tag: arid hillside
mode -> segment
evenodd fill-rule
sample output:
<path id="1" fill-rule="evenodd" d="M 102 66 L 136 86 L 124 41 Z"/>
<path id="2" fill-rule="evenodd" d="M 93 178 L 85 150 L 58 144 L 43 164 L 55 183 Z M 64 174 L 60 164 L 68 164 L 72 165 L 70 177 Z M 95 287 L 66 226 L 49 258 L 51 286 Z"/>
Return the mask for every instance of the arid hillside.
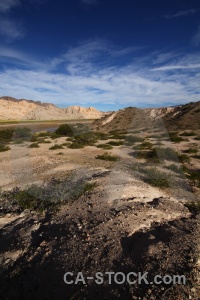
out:
<path id="1" fill-rule="evenodd" d="M 94 129 L 104 131 L 118 130 L 123 128 L 123 130 L 130 130 L 138 128 L 142 129 L 149 128 L 167 128 L 168 130 L 185 129 L 198 129 L 200 126 L 200 101 L 197 102 L 173 107 L 154 108 L 142 109 L 133 107 L 129 107 L 109 114 L 105 116 L 101 119 L 94 122 Z"/>
<path id="2" fill-rule="evenodd" d="M 34 102 L 36 101 L 22 99 L 18 100 L 14 98 L 10 97 L 0 97 L 0 120 L 53 120 L 76 119 L 99 119 L 105 114 L 92 107 L 87 108 L 78 106 L 72 106 L 65 108 L 59 108 L 54 105 L 50 103 L 41 103 L 40 101 Z"/>

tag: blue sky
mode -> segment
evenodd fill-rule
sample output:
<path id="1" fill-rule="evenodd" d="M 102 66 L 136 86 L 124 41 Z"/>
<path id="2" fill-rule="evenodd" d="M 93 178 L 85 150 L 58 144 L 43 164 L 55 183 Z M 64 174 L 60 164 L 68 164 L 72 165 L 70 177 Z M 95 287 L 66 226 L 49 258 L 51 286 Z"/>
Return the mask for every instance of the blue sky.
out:
<path id="1" fill-rule="evenodd" d="M 56 106 L 65 107 L 70 105 L 93 106 L 102 110 L 116 110 L 127 106 L 146 107 L 156 107 L 181 104 L 200 100 L 200 0 L 139 0 L 39 0 L 0 0 L 0 96 L 8 95 L 19 99 L 22 98 L 54 103 Z"/>

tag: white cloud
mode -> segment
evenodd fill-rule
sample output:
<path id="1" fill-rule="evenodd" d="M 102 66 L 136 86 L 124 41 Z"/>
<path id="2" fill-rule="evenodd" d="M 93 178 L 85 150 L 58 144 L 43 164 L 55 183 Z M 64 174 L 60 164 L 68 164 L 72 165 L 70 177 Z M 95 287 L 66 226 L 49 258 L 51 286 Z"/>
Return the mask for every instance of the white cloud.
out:
<path id="1" fill-rule="evenodd" d="M 9 69 L 0 72 L 1 91 L 1 95 L 9 95 L 18 98 L 24 98 L 66 105 L 78 104 L 88 106 L 98 104 L 108 104 L 113 103 L 117 106 L 148 106 L 157 105 L 161 106 L 165 103 L 178 104 L 190 101 L 197 101 L 200 97 L 200 57 L 199 53 L 191 55 L 174 55 L 172 51 L 167 56 L 167 52 L 161 53 L 151 53 L 145 56 L 139 56 L 126 66 L 119 66 L 105 63 L 99 65 L 98 61 L 104 54 L 105 48 L 108 49 L 105 56 L 106 57 L 114 52 L 120 52 L 124 55 L 130 52 L 125 49 L 118 49 L 112 45 L 106 48 L 109 43 L 97 41 L 81 45 L 73 49 L 72 48 L 60 57 L 55 58 L 42 64 L 38 64 L 34 71 L 33 67 L 34 61 L 31 62 L 31 58 L 26 57 L 24 63 L 26 63 L 30 70 L 14 69 Z M 14 50 L 8 53 L 12 59 L 22 59 L 22 54 Z M 64 65 L 67 72 L 61 72 L 60 65 Z M 6 50 L 0 48 L 0 58 Z M 157 66 L 160 61 L 161 65 Z M 156 72 L 152 72 L 153 68 Z"/>
<path id="2" fill-rule="evenodd" d="M 6 12 L 7 12 L 12 8 L 20 5 L 20 3 L 21 5 L 20 0 L 1 0 L 0 3 L 0 11 L 5 13 Z"/>
<path id="3" fill-rule="evenodd" d="M 192 38 L 191 41 L 194 46 L 199 46 L 200 44 L 200 26 L 198 26 L 198 29 L 196 33 Z"/>
<path id="4" fill-rule="evenodd" d="M 0 21 L 0 34 L 6 37 L 8 41 L 10 41 L 23 38 L 25 35 L 25 30 L 23 29 L 21 24 L 13 20 L 6 18 L 1 18 Z"/>
<path id="5" fill-rule="evenodd" d="M 198 10 L 196 9 L 190 9 L 188 10 L 182 10 L 174 14 L 170 14 L 162 16 L 165 17 L 163 18 L 170 19 L 180 17 L 191 15 L 195 14 L 199 12 L 199 8 Z"/>

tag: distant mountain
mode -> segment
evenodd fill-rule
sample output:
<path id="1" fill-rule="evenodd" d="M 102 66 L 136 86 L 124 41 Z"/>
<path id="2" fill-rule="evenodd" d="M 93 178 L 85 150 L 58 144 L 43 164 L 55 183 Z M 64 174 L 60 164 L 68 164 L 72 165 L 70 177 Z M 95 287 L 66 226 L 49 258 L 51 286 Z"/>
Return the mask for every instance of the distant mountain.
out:
<path id="1" fill-rule="evenodd" d="M 171 107 L 155 108 L 141 109 L 133 107 L 129 107 L 106 115 L 101 118 L 101 119 L 94 121 L 93 126 L 94 129 L 104 131 L 118 130 L 120 129 L 124 130 L 141 129 L 141 130 L 145 129 L 156 128 L 161 129 L 167 128 L 168 130 L 185 129 L 200 129 L 200 101 L 196 102 L 192 102 L 184 105 L 182 105 Z"/>
<path id="2" fill-rule="evenodd" d="M 92 107 L 87 108 L 79 106 L 70 106 L 66 108 L 59 108 L 54 105 L 50 103 L 43 103 L 39 101 L 28 100 L 24 99 L 17 99 L 7 96 L 3 96 L 5 97 L 0 97 L 0 120 L 54 120 L 77 119 L 99 119 L 106 114 Z"/>

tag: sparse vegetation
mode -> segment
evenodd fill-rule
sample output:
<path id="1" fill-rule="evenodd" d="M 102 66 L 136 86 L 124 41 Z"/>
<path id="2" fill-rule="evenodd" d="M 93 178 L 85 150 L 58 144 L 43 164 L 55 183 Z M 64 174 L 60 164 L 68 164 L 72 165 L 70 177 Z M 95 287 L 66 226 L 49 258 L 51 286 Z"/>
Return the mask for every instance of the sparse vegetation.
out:
<path id="1" fill-rule="evenodd" d="M 74 201 L 81 196 L 92 191 L 96 187 L 96 183 L 93 183 L 82 180 L 73 180 L 70 178 L 62 180 L 51 179 L 48 183 L 41 186 L 38 186 L 34 184 L 27 188 L 23 190 L 17 187 L 10 191 L 2 192 L 1 194 L 1 198 L 5 198 L 8 203 L 12 203 L 20 211 L 27 209 L 41 212 L 44 211 L 54 211 L 58 209 L 60 205 L 64 202 L 69 202 Z"/>
<path id="2" fill-rule="evenodd" d="M 6 145 L 2 144 L 0 144 L 0 152 L 4 152 L 10 150 L 10 147 Z"/>
<path id="3" fill-rule="evenodd" d="M 58 144 L 56 144 L 52 146 L 48 149 L 51 150 L 63 149 L 63 146 Z"/>
<path id="4" fill-rule="evenodd" d="M 196 153 L 199 151 L 197 149 L 193 148 L 189 148 L 185 150 L 182 151 L 185 153 Z"/>
<path id="5" fill-rule="evenodd" d="M 124 144 L 124 142 L 122 141 L 111 141 L 106 144 L 108 144 L 112 146 L 119 146 Z"/>
<path id="6" fill-rule="evenodd" d="M 120 158 L 117 156 L 111 155 L 110 153 L 106 152 L 101 155 L 96 156 L 96 159 L 104 160 L 109 161 L 116 161 Z"/>
<path id="7" fill-rule="evenodd" d="M 84 145 L 79 143 L 80 142 L 74 141 L 73 143 L 68 146 L 68 148 L 73 149 L 79 149 L 84 147 Z"/>
<path id="8" fill-rule="evenodd" d="M 171 179 L 171 175 L 164 172 L 159 171 L 157 168 L 146 168 L 144 169 L 140 169 L 140 171 L 144 176 L 144 181 L 152 185 L 153 186 L 157 187 L 162 189 L 165 188 L 169 187 L 169 183 Z"/>
<path id="9" fill-rule="evenodd" d="M 175 164 L 170 164 L 172 165 L 165 166 L 165 168 L 170 170 L 178 174 L 183 174 L 183 168 Z"/>
<path id="10" fill-rule="evenodd" d="M 39 147 L 38 143 L 31 143 L 29 146 L 29 148 L 39 148 Z"/>
<path id="11" fill-rule="evenodd" d="M 185 139 L 179 136 L 178 133 L 179 132 L 170 132 L 168 133 L 170 138 L 172 142 L 177 143 L 179 143 L 183 141 L 187 141 L 187 139 Z"/>
<path id="12" fill-rule="evenodd" d="M 106 150 L 110 150 L 114 148 L 109 144 L 108 143 L 106 144 L 100 144 L 96 145 L 97 148 L 101 148 Z"/>
<path id="13" fill-rule="evenodd" d="M 200 212 L 200 201 L 196 200 L 198 201 L 192 201 L 185 204 L 185 205 L 189 210 L 191 213 L 195 214 L 199 214 Z"/>
<path id="14" fill-rule="evenodd" d="M 58 129 L 57 128 L 55 132 L 57 135 L 64 136 L 73 136 L 73 131 L 71 127 L 67 124 L 63 124 L 59 126 Z"/>
<path id="15" fill-rule="evenodd" d="M 193 136 L 197 135 L 193 132 L 195 131 L 186 131 L 178 135 L 183 136 Z"/>

